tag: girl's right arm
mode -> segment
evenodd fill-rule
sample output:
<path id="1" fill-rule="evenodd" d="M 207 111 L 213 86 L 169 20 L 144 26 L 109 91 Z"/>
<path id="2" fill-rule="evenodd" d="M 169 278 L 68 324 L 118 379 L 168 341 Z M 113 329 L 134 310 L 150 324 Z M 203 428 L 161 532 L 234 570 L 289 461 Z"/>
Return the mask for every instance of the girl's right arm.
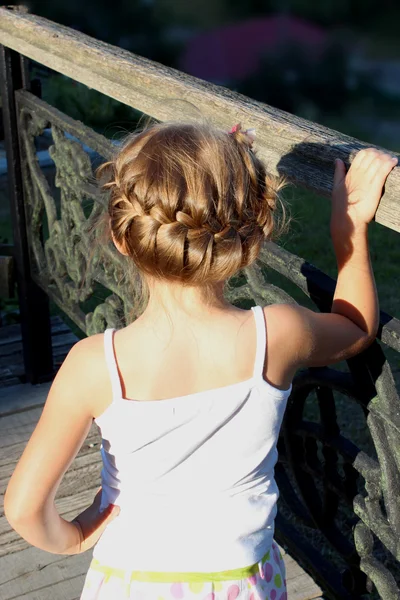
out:
<path id="1" fill-rule="evenodd" d="M 336 161 L 332 200 L 331 234 L 338 267 L 338 278 L 331 313 L 317 313 L 302 307 L 289 305 L 276 306 L 279 320 L 287 334 L 285 342 L 286 358 L 291 363 L 286 374 L 288 380 L 300 366 L 323 366 L 347 359 L 365 349 L 375 339 L 379 324 L 379 307 L 375 283 L 369 254 L 367 234 L 368 224 L 374 217 L 382 194 L 383 186 L 388 175 L 397 163 L 397 158 L 374 149 L 367 149 L 358 153 L 347 174 L 342 160 Z"/>

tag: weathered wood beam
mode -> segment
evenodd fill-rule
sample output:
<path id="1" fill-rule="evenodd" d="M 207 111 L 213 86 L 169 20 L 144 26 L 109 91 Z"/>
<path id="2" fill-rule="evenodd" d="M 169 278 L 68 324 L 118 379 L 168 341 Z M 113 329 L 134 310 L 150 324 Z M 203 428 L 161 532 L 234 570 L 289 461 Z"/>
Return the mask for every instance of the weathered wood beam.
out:
<path id="1" fill-rule="evenodd" d="M 366 146 L 363 142 L 263 104 L 219 86 L 208 83 L 141 57 L 40 17 L 0 7 L 0 43 L 11 48 L 32 59 L 101 92 L 160 120 L 179 120 L 208 121 L 227 130 L 238 121 L 257 130 L 257 148 L 271 171 L 285 174 L 288 178 L 325 196 L 329 195 L 331 190 L 334 158 L 339 157 L 349 163 L 359 149 Z M 376 215 L 376 221 L 400 232 L 400 169 L 396 168 L 388 179 L 385 193 Z"/>

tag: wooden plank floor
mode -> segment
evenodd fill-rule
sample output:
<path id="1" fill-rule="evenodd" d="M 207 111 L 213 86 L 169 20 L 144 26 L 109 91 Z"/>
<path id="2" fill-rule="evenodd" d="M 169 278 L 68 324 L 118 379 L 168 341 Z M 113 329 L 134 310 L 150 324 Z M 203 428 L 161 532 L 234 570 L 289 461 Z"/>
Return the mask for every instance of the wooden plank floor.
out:
<path id="1" fill-rule="evenodd" d="M 0 388 L 0 600 L 79 600 L 85 575 L 91 558 L 91 552 L 76 556 L 66 556 L 52 555 L 30 546 L 11 529 L 4 515 L 3 500 L 6 486 L 16 464 L 39 418 L 50 384 L 34 386 L 27 383 Z M 56 501 L 59 512 L 65 519 L 71 519 L 90 504 L 100 483 L 100 471 L 101 467 L 99 449 L 101 439 L 97 426 L 93 425 L 86 441 L 61 484 Z M 321 599 L 322 591 L 297 563 L 281 547 L 287 570 L 288 600 L 308 600 Z M 18 344 L 18 340 L 9 335 L 10 344 Z M 0 339 L 0 353 L 4 355 Z"/>
<path id="2" fill-rule="evenodd" d="M 21 337 L 20 324 L 10 325 L 11 326 L 0 327 L 0 387 L 15 385 L 25 381 Z M 56 316 L 51 318 L 52 336 L 53 361 L 55 367 L 60 366 L 73 344 L 77 341 L 77 337 L 72 333 L 68 326 L 64 323 L 60 317 Z"/>

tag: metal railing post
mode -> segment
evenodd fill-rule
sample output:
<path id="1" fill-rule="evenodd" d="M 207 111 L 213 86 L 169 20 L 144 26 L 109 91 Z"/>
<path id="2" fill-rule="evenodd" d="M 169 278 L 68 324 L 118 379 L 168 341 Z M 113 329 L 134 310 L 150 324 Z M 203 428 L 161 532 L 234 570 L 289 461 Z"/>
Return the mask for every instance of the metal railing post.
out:
<path id="1" fill-rule="evenodd" d="M 25 88 L 30 84 L 27 80 L 25 58 L 16 52 L 0 44 L 0 81 L 8 173 L 10 208 L 13 233 L 14 255 L 21 321 L 21 329 L 23 345 L 23 351 L 26 380 L 32 383 L 38 383 L 52 378 L 53 372 L 52 346 L 49 301 L 47 295 L 32 279 L 30 271 L 30 263 L 24 204 L 24 196 L 15 95 L 16 90 Z"/>

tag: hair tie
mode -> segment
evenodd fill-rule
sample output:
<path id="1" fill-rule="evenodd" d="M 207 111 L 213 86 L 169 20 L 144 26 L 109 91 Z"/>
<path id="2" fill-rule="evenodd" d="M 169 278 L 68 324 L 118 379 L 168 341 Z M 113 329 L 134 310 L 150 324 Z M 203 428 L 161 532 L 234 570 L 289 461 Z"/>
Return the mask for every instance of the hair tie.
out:
<path id="1" fill-rule="evenodd" d="M 229 132 L 229 136 L 239 132 L 243 134 L 247 139 L 250 146 L 251 148 L 253 144 L 256 137 L 256 129 L 252 128 L 242 131 L 240 122 L 239 124 L 234 125 Z"/>

